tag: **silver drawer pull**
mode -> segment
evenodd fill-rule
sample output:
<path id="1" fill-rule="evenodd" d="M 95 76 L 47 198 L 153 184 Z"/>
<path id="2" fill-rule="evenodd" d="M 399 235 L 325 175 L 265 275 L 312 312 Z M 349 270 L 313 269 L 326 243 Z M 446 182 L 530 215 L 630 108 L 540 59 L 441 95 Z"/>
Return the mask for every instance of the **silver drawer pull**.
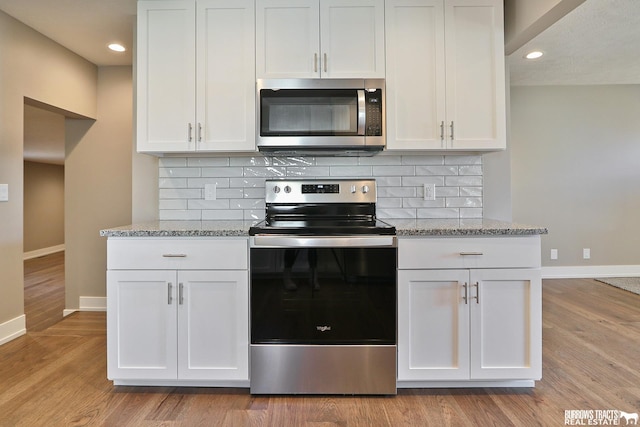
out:
<path id="1" fill-rule="evenodd" d="M 483 252 L 477 252 L 472 251 L 468 252 L 460 252 L 459 255 L 462 256 L 482 256 L 483 254 Z"/>
<path id="2" fill-rule="evenodd" d="M 162 257 L 169 258 L 183 258 L 187 257 L 187 254 L 163 254 Z"/>

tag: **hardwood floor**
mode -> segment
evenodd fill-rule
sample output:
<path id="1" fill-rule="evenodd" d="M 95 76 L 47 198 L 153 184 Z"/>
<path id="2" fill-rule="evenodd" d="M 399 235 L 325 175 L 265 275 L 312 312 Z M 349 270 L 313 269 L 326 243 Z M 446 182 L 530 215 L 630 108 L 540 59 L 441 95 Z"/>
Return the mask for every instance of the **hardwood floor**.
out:
<path id="1" fill-rule="evenodd" d="M 61 251 L 48 255 L 24 261 L 24 294 L 26 323 L 27 331 L 41 331 L 62 320 L 65 306 L 64 263 L 65 252 Z"/>
<path id="2" fill-rule="evenodd" d="M 43 331 L 30 333 L 0 347 L 0 426 L 71 426 L 94 425 L 119 426 L 479 426 L 559 426 L 565 424 L 565 410 L 592 410 L 611 409 L 640 413 L 640 296 L 588 279 L 545 280 L 543 287 L 543 378 L 534 389 L 400 389 L 395 397 L 310 396 L 251 396 L 246 389 L 143 387 L 114 387 L 106 378 L 105 313 L 78 312 Z"/>

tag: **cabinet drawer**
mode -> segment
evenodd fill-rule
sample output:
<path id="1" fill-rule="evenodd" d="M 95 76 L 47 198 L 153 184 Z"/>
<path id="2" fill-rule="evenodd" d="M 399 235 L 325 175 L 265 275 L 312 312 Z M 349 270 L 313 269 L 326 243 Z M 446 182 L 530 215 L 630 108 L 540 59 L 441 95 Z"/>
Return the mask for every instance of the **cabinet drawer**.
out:
<path id="1" fill-rule="evenodd" d="M 524 237 L 489 237 L 467 238 L 451 237 L 417 238 L 407 237 L 398 239 L 398 261 L 399 269 L 471 268 L 513 268 L 517 267 L 530 268 L 537 268 L 541 267 L 540 236 L 526 236 Z"/>
<path id="2" fill-rule="evenodd" d="M 164 238 L 110 238 L 107 242 L 107 266 L 108 270 L 147 269 L 205 269 L 242 270 L 248 268 L 248 238 L 227 238 L 205 239 L 196 238 L 188 239 Z"/>

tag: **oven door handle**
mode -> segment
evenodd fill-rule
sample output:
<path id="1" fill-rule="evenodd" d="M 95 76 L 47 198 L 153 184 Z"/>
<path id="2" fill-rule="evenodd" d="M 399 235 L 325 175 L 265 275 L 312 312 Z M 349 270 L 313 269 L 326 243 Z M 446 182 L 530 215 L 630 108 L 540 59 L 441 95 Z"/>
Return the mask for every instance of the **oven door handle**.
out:
<path id="1" fill-rule="evenodd" d="M 396 236 L 330 236 L 326 237 L 306 236 L 293 236 L 271 235 L 257 234 L 251 238 L 251 246 L 254 247 L 318 247 L 397 247 L 397 242 Z"/>

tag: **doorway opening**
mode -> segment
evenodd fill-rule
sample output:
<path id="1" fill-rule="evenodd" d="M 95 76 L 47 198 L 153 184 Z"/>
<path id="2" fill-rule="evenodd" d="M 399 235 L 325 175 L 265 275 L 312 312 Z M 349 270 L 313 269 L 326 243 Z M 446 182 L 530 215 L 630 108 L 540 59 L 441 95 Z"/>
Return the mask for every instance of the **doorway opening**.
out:
<path id="1" fill-rule="evenodd" d="M 25 98 L 24 111 L 24 189 L 23 230 L 24 252 L 24 300 L 27 331 L 32 332 L 40 331 L 62 320 L 65 306 L 64 253 L 64 199 L 65 121 L 65 116 L 56 111 L 53 106 L 50 110 L 42 104 L 34 105 Z"/>

